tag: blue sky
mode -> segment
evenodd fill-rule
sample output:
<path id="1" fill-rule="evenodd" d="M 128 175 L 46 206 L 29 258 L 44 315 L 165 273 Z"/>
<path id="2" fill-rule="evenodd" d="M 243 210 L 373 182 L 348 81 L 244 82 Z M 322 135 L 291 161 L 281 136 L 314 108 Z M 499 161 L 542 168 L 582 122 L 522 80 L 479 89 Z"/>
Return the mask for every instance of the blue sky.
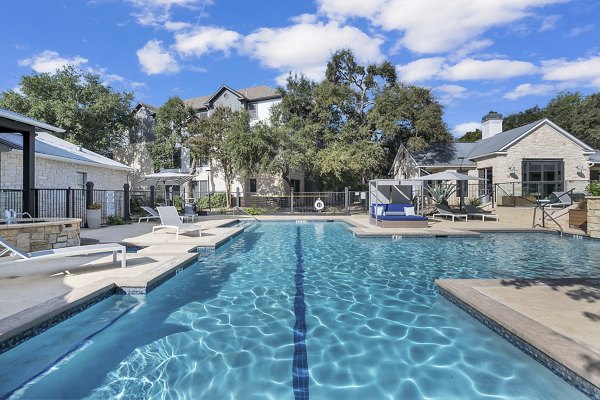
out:
<path id="1" fill-rule="evenodd" d="M 445 120 L 455 136 L 477 127 L 483 115 L 492 110 L 508 114 L 536 105 L 543 106 L 561 90 L 579 90 L 586 95 L 600 90 L 600 2 L 593 0 L 325 0 L 303 1 L 261 0 L 255 2 L 240 0 L 104 0 L 84 1 L 32 0 L 3 2 L 3 38 L 1 43 L 0 90 L 18 89 L 18 78 L 33 71 L 50 72 L 66 64 L 73 64 L 84 70 L 100 74 L 105 82 L 119 90 L 134 90 L 138 100 L 159 106 L 172 95 L 187 98 L 211 94 L 223 84 L 238 88 L 263 84 L 274 87 L 281 83 L 290 71 L 297 71 L 317 80 L 322 78 L 326 61 L 338 48 L 351 48 L 362 63 L 388 61 L 396 66 L 399 78 L 404 82 L 430 87 L 445 107 Z"/>

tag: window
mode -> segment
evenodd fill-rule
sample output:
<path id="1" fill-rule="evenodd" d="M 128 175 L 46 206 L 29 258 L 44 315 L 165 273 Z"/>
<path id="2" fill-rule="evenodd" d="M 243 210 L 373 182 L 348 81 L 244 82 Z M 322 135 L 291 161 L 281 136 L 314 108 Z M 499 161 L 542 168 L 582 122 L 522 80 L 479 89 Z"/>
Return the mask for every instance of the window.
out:
<path id="1" fill-rule="evenodd" d="M 293 190 L 295 193 L 299 193 L 301 188 L 300 181 L 301 180 L 291 179 L 290 181 L 290 185 Z"/>
<path id="2" fill-rule="evenodd" d="M 249 103 L 248 106 L 248 111 L 250 118 L 250 120 L 254 120 L 258 119 L 257 112 L 257 108 L 255 103 Z"/>
<path id="3" fill-rule="evenodd" d="M 493 192 L 493 180 L 492 178 L 493 170 L 490 166 L 490 168 L 478 169 L 478 176 L 484 180 L 479 181 L 478 186 L 478 194 L 480 199 L 484 202 L 485 199 L 489 199 Z"/>
<path id="4" fill-rule="evenodd" d="M 563 186 L 563 178 L 564 164 L 563 160 L 523 160 L 522 172 L 523 188 L 523 195 L 534 195 L 540 198 L 545 198 L 553 192 L 562 190 Z"/>
<path id="5" fill-rule="evenodd" d="M 80 189 L 84 189 L 86 188 L 87 178 L 87 173 L 83 172 L 77 172 L 77 179 L 76 186 Z"/>
<path id="6" fill-rule="evenodd" d="M 252 177 L 249 181 L 250 185 L 250 192 L 255 193 L 257 192 L 257 179 L 253 178 Z"/>
<path id="7" fill-rule="evenodd" d="M 172 168 L 177 169 L 182 168 L 182 148 L 178 148 L 174 150 L 172 158 Z"/>

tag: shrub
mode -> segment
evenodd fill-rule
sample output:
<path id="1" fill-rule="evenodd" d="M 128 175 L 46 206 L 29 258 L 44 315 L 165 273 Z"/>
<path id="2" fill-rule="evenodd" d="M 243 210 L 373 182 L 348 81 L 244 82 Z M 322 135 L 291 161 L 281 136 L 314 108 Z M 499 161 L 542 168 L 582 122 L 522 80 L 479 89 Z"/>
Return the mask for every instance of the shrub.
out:
<path id="1" fill-rule="evenodd" d="M 91 203 L 87 208 L 87 209 L 94 210 L 101 209 L 102 207 L 100 203 L 94 202 L 95 203 Z"/>
<path id="2" fill-rule="evenodd" d="M 600 182 L 590 182 L 586 187 L 585 189 L 587 193 L 589 193 L 590 196 L 600 196 Z"/>
<path id="3" fill-rule="evenodd" d="M 450 184 L 448 185 L 440 185 L 433 187 L 427 187 L 427 191 L 432 200 L 437 204 L 448 205 L 448 200 L 456 191 L 456 184 Z"/>
<path id="4" fill-rule="evenodd" d="M 175 195 L 173 199 L 173 204 L 179 212 L 182 212 L 184 209 L 184 201 L 182 197 L 178 195 Z"/>
<path id="5" fill-rule="evenodd" d="M 474 206 L 477 207 L 481 206 L 481 200 L 478 198 L 470 198 L 468 202 L 469 204 Z"/>
<path id="6" fill-rule="evenodd" d="M 107 219 L 107 224 L 110 225 L 123 225 L 127 223 L 125 220 L 117 216 L 108 216 Z"/>
<path id="7" fill-rule="evenodd" d="M 210 204 L 211 208 L 223 208 L 227 206 L 226 197 L 226 193 L 215 193 L 210 196 Z M 205 209 L 209 208 L 209 196 L 203 196 L 196 202 L 197 209 Z"/>
<path id="8" fill-rule="evenodd" d="M 251 215 L 258 215 L 266 213 L 267 210 L 263 208 L 260 208 L 253 206 L 245 208 L 244 207 L 244 211 Z"/>

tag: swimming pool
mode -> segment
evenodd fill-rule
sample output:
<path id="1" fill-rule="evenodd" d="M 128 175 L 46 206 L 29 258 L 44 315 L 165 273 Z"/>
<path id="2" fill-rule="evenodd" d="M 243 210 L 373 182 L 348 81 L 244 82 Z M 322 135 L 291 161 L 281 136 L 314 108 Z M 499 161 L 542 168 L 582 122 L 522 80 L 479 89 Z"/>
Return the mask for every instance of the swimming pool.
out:
<path id="1" fill-rule="evenodd" d="M 216 251 L 201 252 L 199 261 L 145 296 L 113 296 L 0 356 L 0 397 L 31 398 L 154 398 L 225 399 L 232 398 L 287 399 L 291 398 L 338 399 L 422 398 L 453 399 L 501 398 L 512 399 L 577 399 L 585 396 L 436 293 L 433 281 L 438 278 L 474 278 L 600 276 L 600 242 L 562 238 L 553 235 L 489 234 L 476 238 L 361 239 L 353 237 L 341 223 L 279 223 L 258 223 Z"/>

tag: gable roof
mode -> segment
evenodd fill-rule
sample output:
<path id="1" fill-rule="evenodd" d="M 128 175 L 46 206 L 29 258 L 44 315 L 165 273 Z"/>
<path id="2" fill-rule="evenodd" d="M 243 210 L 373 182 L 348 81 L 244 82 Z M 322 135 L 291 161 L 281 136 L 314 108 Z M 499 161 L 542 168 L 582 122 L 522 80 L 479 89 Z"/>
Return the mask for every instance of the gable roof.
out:
<path id="1" fill-rule="evenodd" d="M 567 132 L 551 121 L 549 119 L 545 118 L 520 127 L 499 133 L 489 138 L 476 142 L 476 145 L 469 156 L 469 158 L 473 159 L 492 154 L 505 151 L 514 144 L 533 131 L 545 124 L 548 124 L 561 134 L 580 146 L 587 151 L 594 151 L 594 149 Z"/>
<path id="2" fill-rule="evenodd" d="M 197 109 L 207 108 L 207 104 L 223 90 L 225 89 L 229 90 L 238 96 L 239 99 L 247 101 L 255 101 L 273 99 L 281 97 L 278 91 L 267 86 L 263 85 L 239 89 L 233 89 L 223 84 L 217 91 L 210 95 L 202 96 L 183 100 L 185 104 Z"/>
<path id="3" fill-rule="evenodd" d="M 36 156 L 39 156 L 54 159 L 59 159 L 62 161 L 89 165 L 106 168 L 121 170 L 133 171 L 133 168 L 74 144 L 64 140 L 45 132 L 36 132 L 35 145 L 35 150 Z M 22 151 L 23 143 L 22 135 L 17 133 L 0 133 L 0 142 L 10 148 Z"/>
<path id="4" fill-rule="evenodd" d="M 522 139 L 527 135 L 547 123 L 558 132 L 581 147 L 585 151 L 591 153 L 590 160 L 600 162 L 600 153 L 591 147 L 567 132 L 548 119 L 542 119 L 526 125 L 497 134 L 489 138 L 470 143 L 461 143 L 457 142 L 449 143 L 437 143 L 431 144 L 429 148 L 422 152 L 410 153 L 418 167 L 441 167 L 472 166 L 476 165 L 475 160 L 481 157 L 505 152 L 513 145 Z M 465 157 L 461 164 L 459 157 Z"/>
<path id="5" fill-rule="evenodd" d="M 158 109 L 158 107 L 156 107 L 147 103 L 142 102 L 138 102 L 134 108 L 133 109 L 134 111 L 140 109 L 138 108 L 144 107 L 148 109 L 150 111 L 154 113 L 157 113 Z"/>
<path id="6" fill-rule="evenodd" d="M 451 166 L 465 166 L 475 165 L 475 162 L 468 159 L 469 154 L 471 153 L 476 143 L 466 143 L 454 142 L 452 143 L 434 143 L 425 151 L 412 153 L 412 155 L 417 167 L 438 166 L 438 165 Z"/>

